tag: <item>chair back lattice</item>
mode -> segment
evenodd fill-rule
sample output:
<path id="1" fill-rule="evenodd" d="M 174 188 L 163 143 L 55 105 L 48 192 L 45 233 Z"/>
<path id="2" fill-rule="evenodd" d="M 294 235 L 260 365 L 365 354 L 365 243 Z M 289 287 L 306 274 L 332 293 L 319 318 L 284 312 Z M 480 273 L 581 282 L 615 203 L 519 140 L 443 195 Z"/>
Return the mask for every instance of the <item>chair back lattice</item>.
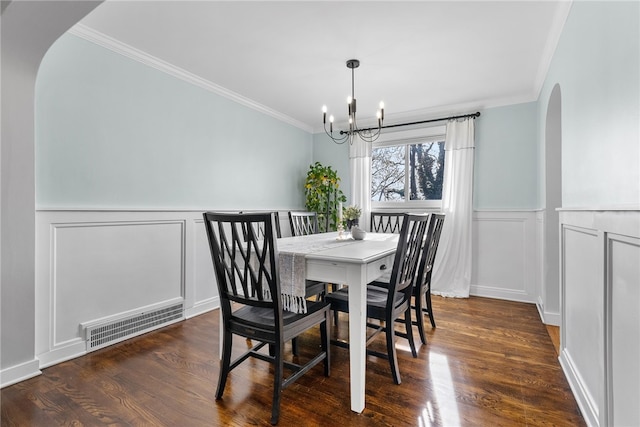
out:
<path id="1" fill-rule="evenodd" d="M 258 307 L 272 307 L 278 314 L 281 310 L 281 298 L 272 298 L 271 295 L 280 295 L 280 284 L 278 278 L 277 248 L 275 243 L 272 213 L 219 213 L 207 212 L 203 215 L 213 261 L 222 310 L 225 317 L 231 315 L 231 302 Z"/>
<path id="2" fill-rule="evenodd" d="M 300 236 L 305 235 L 314 234 L 318 233 L 318 221 L 316 212 L 297 212 L 291 211 L 288 213 L 292 236 Z"/>
<path id="3" fill-rule="evenodd" d="M 370 228 L 372 232 L 389 233 L 400 233 L 400 232 L 405 214 L 401 213 L 375 212 L 371 212 L 370 222 L 371 224 Z"/>
<path id="4" fill-rule="evenodd" d="M 421 294 L 427 291 L 430 287 L 432 272 L 438 245 L 444 222 L 445 216 L 444 214 L 430 214 L 431 218 L 429 222 L 429 226 L 426 234 L 425 243 L 416 278 L 416 286 L 420 288 Z"/>
<path id="5" fill-rule="evenodd" d="M 279 211 L 274 211 L 270 213 L 272 216 L 272 222 L 274 226 L 274 235 L 277 239 L 282 237 L 279 217 Z M 265 238 L 264 224 L 260 223 L 255 223 L 254 226 L 257 227 L 255 230 L 257 234 L 258 238 L 263 239 Z M 240 211 L 239 213 L 248 213 Z M 246 234 L 246 230 L 245 231 Z"/>
<path id="6" fill-rule="evenodd" d="M 408 304 L 411 300 L 413 285 L 420 258 L 425 241 L 426 234 L 429 222 L 429 214 L 401 214 L 404 216 L 400 234 L 389 286 L 389 293 L 393 296 L 395 292 L 399 292 L 403 294 L 403 298 L 399 301 L 394 298 L 388 298 L 387 309 L 393 309 L 390 305 L 395 303 L 396 308 L 404 304 Z"/>

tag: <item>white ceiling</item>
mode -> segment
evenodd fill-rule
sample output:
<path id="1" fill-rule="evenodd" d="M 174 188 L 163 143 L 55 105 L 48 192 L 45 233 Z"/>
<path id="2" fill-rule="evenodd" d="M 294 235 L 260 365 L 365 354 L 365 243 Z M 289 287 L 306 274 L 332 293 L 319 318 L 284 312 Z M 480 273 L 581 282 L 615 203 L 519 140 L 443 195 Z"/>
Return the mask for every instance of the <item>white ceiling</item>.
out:
<path id="1" fill-rule="evenodd" d="M 307 130 L 321 130 L 321 107 L 325 103 L 338 121 L 346 116 L 346 97 L 351 91 L 351 73 L 345 66 L 346 59 L 355 58 L 362 62 L 355 72 L 355 91 L 360 119 L 373 117 L 379 101 L 384 99 L 386 123 L 431 118 L 435 115 L 471 112 L 483 108 L 536 100 L 571 3 L 566 1 L 352 1 L 107 1 L 98 7 L 82 21 L 80 27 L 138 50 L 213 84 L 229 94 L 236 95 Z"/>

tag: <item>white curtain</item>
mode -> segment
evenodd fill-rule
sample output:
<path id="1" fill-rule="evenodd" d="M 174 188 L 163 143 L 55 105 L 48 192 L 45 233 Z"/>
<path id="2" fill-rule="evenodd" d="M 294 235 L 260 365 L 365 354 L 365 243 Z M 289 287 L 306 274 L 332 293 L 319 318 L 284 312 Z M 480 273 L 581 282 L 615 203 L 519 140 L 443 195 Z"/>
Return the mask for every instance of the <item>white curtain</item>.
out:
<path id="1" fill-rule="evenodd" d="M 474 119 L 466 119 L 462 121 L 451 121 L 447 123 L 445 146 L 445 165 L 442 200 L 442 210 L 445 215 L 445 220 L 437 252 L 431 286 L 431 292 L 438 295 L 465 298 L 469 296 L 472 265 L 472 204 L 473 182 L 474 148 Z"/>
<path id="2" fill-rule="evenodd" d="M 356 205 L 362 209 L 362 212 L 359 223 L 361 228 L 365 230 L 369 230 L 369 224 L 371 208 L 371 161 L 372 143 L 364 141 L 357 137 L 354 137 L 349 149 L 350 167 L 351 195 L 351 204 Z"/>

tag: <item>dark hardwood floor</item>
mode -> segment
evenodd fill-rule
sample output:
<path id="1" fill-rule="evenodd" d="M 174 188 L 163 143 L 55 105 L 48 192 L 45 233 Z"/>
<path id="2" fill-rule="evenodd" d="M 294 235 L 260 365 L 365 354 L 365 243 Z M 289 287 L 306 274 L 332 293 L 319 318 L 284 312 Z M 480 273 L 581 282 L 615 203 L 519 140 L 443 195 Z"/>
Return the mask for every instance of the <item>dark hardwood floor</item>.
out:
<path id="1" fill-rule="evenodd" d="M 480 298 L 450 299 L 433 297 L 437 329 L 427 328 L 429 343 L 418 348 L 418 359 L 413 359 L 404 340 L 398 337 L 397 345 L 402 384 L 394 385 L 387 360 L 370 357 L 367 362 L 366 409 L 361 415 L 350 411 L 348 350 L 332 346 L 332 372 L 329 378 L 323 376 L 320 364 L 283 392 L 280 425 L 285 426 L 540 426 L 581 426 L 585 424 L 559 364 L 554 347 L 534 305 Z M 215 401 L 214 396 L 218 373 L 218 315 L 215 311 L 45 369 L 42 375 L 1 389 L 1 426 L 154 426 L 269 425 L 272 390 L 272 369 L 268 363 L 254 359 L 245 362 L 230 374 L 223 400 Z M 299 341 L 300 357 L 304 359 L 319 342 L 319 332 L 305 334 Z M 339 325 L 333 332 L 345 338 L 348 331 L 347 317 L 341 315 Z M 248 345 L 240 339 L 235 348 Z M 382 336 L 373 344 L 382 347 Z"/>

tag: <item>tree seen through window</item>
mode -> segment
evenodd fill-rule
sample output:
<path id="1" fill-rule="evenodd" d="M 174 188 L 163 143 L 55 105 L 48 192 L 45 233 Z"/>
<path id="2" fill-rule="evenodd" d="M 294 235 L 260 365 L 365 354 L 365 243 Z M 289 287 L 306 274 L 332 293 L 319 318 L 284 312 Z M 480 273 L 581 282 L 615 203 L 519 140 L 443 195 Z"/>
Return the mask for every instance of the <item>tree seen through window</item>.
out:
<path id="1" fill-rule="evenodd" d="M 430 141 L 421 143 L 374 147 L 372 151 L 372 202 L 399 202 L 414 201 L 441 200 L 444 169 L 444 141 Z"/>

